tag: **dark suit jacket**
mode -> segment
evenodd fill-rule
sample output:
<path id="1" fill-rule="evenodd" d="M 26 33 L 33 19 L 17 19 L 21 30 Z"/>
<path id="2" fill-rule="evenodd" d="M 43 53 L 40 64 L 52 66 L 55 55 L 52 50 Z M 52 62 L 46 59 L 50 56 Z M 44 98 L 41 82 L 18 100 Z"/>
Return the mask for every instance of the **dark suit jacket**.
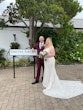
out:
<path id="1" fill-rule="evenodd" d="M 37 49 L 37 54 L 40 54 L 38 53 L 44 49 L 44 47 L 40 49 L 39 46 L 39 42 L 38 42 L 32 47 L 35 49 Z M 41 59 L 37 57 L 37 63 L 43 62 L 43 59 Z"/>
<path id="2" fill-rule="evenodd" d="M 35 44 L 33 48 L 36 49 L 37 49 L 37 53 L 40 54 L 38 53 L 44 49 L 45 48 L 41 48 L 40 50 L 39 46 L 39 42 Z"/>

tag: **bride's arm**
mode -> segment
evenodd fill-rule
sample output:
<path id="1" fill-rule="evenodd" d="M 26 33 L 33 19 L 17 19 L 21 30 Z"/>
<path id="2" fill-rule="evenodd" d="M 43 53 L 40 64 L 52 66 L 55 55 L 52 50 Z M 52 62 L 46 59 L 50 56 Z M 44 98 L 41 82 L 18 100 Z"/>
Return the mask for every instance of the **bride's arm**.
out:
<path id="1" fill-rule="evenodd" d="M 50 54 L 49 52 L 48 57 L 52 57 L 55 56 L 55 50 L 53 46 L 51 47 L 50 48 Z"/>

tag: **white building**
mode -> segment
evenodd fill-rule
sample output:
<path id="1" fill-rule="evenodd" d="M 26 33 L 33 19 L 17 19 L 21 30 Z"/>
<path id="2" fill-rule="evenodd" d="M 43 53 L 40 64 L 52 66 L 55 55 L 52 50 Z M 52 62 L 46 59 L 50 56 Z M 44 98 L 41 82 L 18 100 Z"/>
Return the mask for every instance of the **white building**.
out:
<path id="1" fill-rule="evenodd" d="M 10 47 L 10 43 L 13 42 L 14 42 L 14 35 L 13 34 L 17 35 L 15 36 L 16 40 L 16 43 L 17 41 L 20 45 L 20 48 L 23 49 L 30 48 L 29 43 L 28 37 L 27 39 L 25 32 L 27 32 L 25 31 L 29 29 L 24 28 L 24 24 L 20 23 L 22 24 L 18 23 L 14 25 L 13 25 L 9 23 L 6 24 L 10 26 L 5 28 L 0 28 L 0 49 L 4 49 L 5 50 L 5 54 L 4 55 L 6 59 L 11 60 L 12 58 L 9 54 Z M 0 18 L 4 18 L 3 16 L 0 16 Z M 5 17 L 5 21 L 8 19 Z M 19 56 L 22 57 L 24 56 Z"/>
<path id="2" fill-rule="evenodd" d="M 25 33 L 24 32 L 23 34 L 24 30 L 23 28 L 19 28 L 13 27 L 11 28 L 4 28 L 0 30 L 0 49 L 4 49 L 5 51 L 5 55 L 4 53 L 5 58 L 11 60 L 11 56 L 9 54 L 10 47 L 10 43 L 14 41 L 14 37 L 13 34 L 16 34 L 16 42 L 17 42 L 20 44 L 20 48 L 23 49 L 29 48 L 30 46 L 29 47 L 29 42 L 28 38 L 27 38 Z"/>
<path id="3" fill-rule="evenodd" d="M 9 27 L 5 28 L 1 29 L 3 28 L 0 28 L 0 49 L 5 49 L 5 51 L 6 51 L 4 55 L 6 59 L 11 60 L 11 56 L 9 54 L 10 47 L 10 43 L 14 41 L 14 37 L 13 34 L 16 34 L 16 43 L 17 41 L 20 45 L 20 48 L 23 49 L 30 48 L 29 43 L 29 39 L 27 38 L 25 33 L 23 32 L 27 32 L 25 31 L 29 29 L 26 29 L 24 24 L 21 22 L 20 23 L 16 23 L 15 25 L 8 23 L 7 23 Z M 83 19 L 72 19 L 71 21 L 73 25 L 74 23 L 74 28 L 77 29 L 83 29 Z M 45 23 L 44 27 L 52 27 L 54 26 L 50 23 Z M 0 16 L 0 18 L 6 19 L 5 20 L 6 22 L 8 18 L 6 17 Z M 39 28 L 41 24 L 39 21 L 37 25 Z M 29 27 L 29 21 L 25 19 L 28 25 Z M 59 27 L 61 26 L 57 25 L 55 25 Z M 26 57 L 24 56 L 19 56 L 22 57 Z"/>

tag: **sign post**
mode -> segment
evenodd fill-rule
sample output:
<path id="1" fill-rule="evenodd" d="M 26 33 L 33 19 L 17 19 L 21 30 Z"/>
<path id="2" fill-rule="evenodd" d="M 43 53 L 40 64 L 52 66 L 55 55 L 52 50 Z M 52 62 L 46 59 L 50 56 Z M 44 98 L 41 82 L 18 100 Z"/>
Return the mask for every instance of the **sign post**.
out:
<path id="1" fill-rule="evenodd" d="M 37 52 L 36 48 L 34 52 L 33 53 L 31 49 L 10 49 L 10 55 L 13 56 L 13 67 L 14 79 L 15 77 L 15 56 L 21 56 L 25 55 L 32 56 L 34 57 L 34 77 L 35 79 L 35 56 L 37 56 Z"/>
<path id="2" fill-rule="evenodd" d="M 13 56 L 13 68 L 14 76 L 13 76 L 15 79 L 15 56 Z"/>

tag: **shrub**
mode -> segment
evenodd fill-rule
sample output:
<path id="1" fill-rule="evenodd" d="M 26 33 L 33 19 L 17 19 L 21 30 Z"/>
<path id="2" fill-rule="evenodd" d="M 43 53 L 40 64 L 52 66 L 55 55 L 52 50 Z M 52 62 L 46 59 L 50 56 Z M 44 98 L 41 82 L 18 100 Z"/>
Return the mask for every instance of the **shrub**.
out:
<path id="1" fill-rule="evenodd" d="M 30 65 L 30 59 L 29 58 L 25 59 L 20 58 L 19 60 L 15 61 L 15 66 L 25 66 L 23 67 Z M 9 67 L 13 66 L 13 62 L 11 61 L 6 61 L 6 66 Z"/>
<path id="2" fill-rule="evenodd" d="M 15 62 L 15 65 L 18 66 L 28 66 L 30 63 L 30 59 L 29 58 L 25 59 L 20 58 L 19 60 Z"/>
<path id="3" fill-rule="evenodd" d="M 6 50 L 2 49 L 0 51 L 0 66 L 5 66 L 5 62 L 6 60 L 3 55 L 5 51 Z"/>
<path id="4" fill-rule="evenodd" d="M 13 49 L 17 49 L 21 46 L 20 45 L 18 42 L 11 42 L 10 44 L 10 48 Z"/>
<path id="5" fill-rule="evenodd" d="M 82 52 L 83 46 L 83 42 L 82 44 L 83 40 L 83 37 L 82 39 L 83 33 L 81 32 L 74 32 L 76 31 L 72 32 L 67 36 L 63 37 L 59 43 L 58 45 L 57 43 L 57 48 L 56 49 L 57 53 L 56 56 L 57 62 L 59 62 L 65 64 L 69 64 L 77 62 L 83 62 L 83 50 Z"/>

